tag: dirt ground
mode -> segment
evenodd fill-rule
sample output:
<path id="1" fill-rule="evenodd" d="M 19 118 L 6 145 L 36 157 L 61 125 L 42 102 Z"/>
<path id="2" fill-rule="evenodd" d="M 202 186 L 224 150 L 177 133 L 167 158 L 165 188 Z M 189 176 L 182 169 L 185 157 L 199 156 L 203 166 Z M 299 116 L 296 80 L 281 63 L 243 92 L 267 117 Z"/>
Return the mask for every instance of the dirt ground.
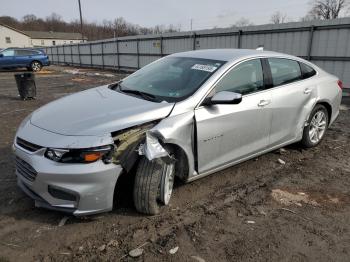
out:
<path id="1" fill-rule="evenodd" d="M 69 217 L 64 226 L 58 226 L 65 214 L 36 208 L 33 202 L 17 188 L 11 150 L 11 146 L 17 127 L 25 116 L 38 107 L 62 96 L 119 79 L 123 75 L 107 76 L 90 74 L 82 75 L 62 72 L 62 68 L 51 67 L 37 75 L 38 96 L 36 100 L 22 101 L 18 98 L 13 72 L 0 72 L 0 261 L 195 261 L 350 261 L 350 112 L 347 105 L 343 105 L 340 116 L 334 125 L 329 129 L 324 141 L 316 148 L 305 150 L 295 145 L 273 152 L 189 184 L 177 183 L 170 205 L 162 209 L 161 215 L 151 217 L 138 214 L 133 207 L 131 196 L 132 179 L 125 177 L 118 183 L 117 205 L 113 212 L 82 218 Z M 128 252 L 140 246 L 144 253 L 138 258 L 129 257 Z"/>

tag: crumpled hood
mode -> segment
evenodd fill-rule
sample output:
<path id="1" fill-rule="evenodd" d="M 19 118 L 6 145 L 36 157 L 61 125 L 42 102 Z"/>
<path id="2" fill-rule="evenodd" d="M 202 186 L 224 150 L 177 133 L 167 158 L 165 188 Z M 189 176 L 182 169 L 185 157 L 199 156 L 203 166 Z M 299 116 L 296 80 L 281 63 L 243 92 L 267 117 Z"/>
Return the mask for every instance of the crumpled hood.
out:
<path id="1" fill-rule="evenodd" d="M 37 127 L 56 133 L 67 135 L 100 135 L 116 131 L 136 125 L 163 118 L 169 115 L 175 103 L 157 103 L 144 100 L 109 89 L 108 86 L 101 86 L 61 98 L 46 105 L 33 112 L 30 122 Z"/>

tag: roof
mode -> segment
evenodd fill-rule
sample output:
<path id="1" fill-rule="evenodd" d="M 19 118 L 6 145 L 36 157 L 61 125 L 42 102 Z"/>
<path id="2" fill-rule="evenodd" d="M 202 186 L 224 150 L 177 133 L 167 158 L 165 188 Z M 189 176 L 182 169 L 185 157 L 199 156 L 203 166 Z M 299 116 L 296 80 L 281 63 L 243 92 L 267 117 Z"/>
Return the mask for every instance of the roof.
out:
<path id="1" fill-rule="evenodd" d="M 229 61 L 241 58 L 243 57 L 252 56 L 266 55 L 273 56 L 279 55 L 288 56 L 288 55 L 276 53 L 277 52 L 265 51 L 250 49 L 202 49 L 204 50 L 200 50 L 184 52 L 174 54 L 174 56 L 187 57 L 191 57 L 207 59 L 225 61 Z"/>
<path id="2" fill-rule="evenodd" d="M 44 31 L 23 31 L 32 38 L 35 39 L 54 39 L 73 40 L 81 40 L 83 39 L 81 33 L 76 33 L 62 32 Z"/>
<path id="3" fill-rule="evenodd" d="M 0 23 L 0 26 L 2 26 L 14 31 L 15 31 L 24 35 L 29 36 L 28 34 L 23 31 L 21 31 L 17 29 L 2 23 Z"/>

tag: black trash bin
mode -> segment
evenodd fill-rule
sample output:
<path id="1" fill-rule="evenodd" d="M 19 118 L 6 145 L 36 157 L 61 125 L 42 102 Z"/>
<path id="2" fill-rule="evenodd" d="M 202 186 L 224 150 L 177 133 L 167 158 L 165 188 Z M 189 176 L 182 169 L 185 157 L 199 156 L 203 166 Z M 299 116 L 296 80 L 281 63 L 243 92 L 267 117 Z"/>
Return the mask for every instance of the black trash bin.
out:
<path id="1" fill-rule="evenodd" d="M 21 73 L 19 74 L 15 74 L 15 77 L 20 97 L 24 100 L 29 99 L 35 99 L 36 97 L 36 92 L 35 75 L 32 73 Z"/>

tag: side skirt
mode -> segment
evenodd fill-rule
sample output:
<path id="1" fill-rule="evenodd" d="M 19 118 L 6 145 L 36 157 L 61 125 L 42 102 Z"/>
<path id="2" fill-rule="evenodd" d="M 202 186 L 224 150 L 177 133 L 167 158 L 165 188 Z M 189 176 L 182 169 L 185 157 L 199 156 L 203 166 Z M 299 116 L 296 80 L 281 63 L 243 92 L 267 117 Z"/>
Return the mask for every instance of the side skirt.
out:
<path id="1" fill-rule="evenodd" d="M 195 173 L 186 180 L 186 182 L 191 182 L 196 180 L 207 176 L 225 169 L 238 164 L 254 158 L 256 157 L 267 153 L 278 149 L 285 146 L 295 143 L 300 141 L 301 139 L 297 138 L 299 139 L 294 139 L 275 146 L 264 150 L 244 158 L 237 160 L 233 162 L 230 162 L 221 166 L 204 172 L 200 174 Z"/>

